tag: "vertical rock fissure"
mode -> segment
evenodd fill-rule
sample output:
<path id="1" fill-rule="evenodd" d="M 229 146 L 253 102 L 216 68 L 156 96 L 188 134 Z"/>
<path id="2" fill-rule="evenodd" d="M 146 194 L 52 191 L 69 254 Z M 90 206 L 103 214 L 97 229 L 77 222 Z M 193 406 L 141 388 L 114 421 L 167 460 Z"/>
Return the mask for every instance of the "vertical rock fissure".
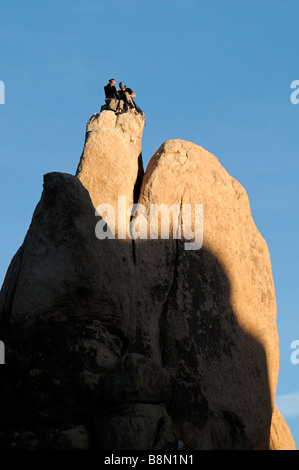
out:
<path id="1" fill-rule="evenodd" d="M 133 189 L 133 203 L 134 205 L 138 203 L 141 190 L 144 173 L 142 154 L 142 152 L 141 152 L 138 158 L 138 170 L 136 180 Z M 134 264 L 136 265 L 136 246 L 134 237 L 131 237 L 132 245 L 132 256 Z M 130 221 L 131 222 L 132 221 L 134 214 L 134 208 L 131 214 Z"/>
<path id="2" fill-rule="evenodd" d="M 136 246 L 134 238 L 133 237 L 131 241 L 132 243 L 132 256 L 134 265 L 136 265 Z M 132 221 L 132 218 L 131 219 Z"/>
<path id="3" fill-rule="evenodd" d="M 138 203 L 139 198 L 142 184 L 144 174 L 143 161 L 142 157 L 142 153 L 141 152 L 138 158 L 138 170 L 136 179 L 133 190 L 133 202 L 134 204 Z"/>
<path id="4" fill-rule="evenodd" d="M 161 359 L 162 364 L 168 366 L 164 362 L 164 344 L 163 346 L 164 338 L 164 331 L 166 332 L 168 331 L 167 318 L 167 314 L 168 306 L 171 300 L 174 296 L 177 289 L 178 281 L 179 252 L 179 238 L 177 237 L 175 241 L 175 248 L 174 265 L 172 275 L 172 280 L 165 300 L 162 305 L 160 318 L 159 323 L 159 347 Z M 182 199 L 181 201 L 180 208 L 180 212 L 178 216 L 178 227 L 180 227 L 181 220 L 182 204 Z"/>

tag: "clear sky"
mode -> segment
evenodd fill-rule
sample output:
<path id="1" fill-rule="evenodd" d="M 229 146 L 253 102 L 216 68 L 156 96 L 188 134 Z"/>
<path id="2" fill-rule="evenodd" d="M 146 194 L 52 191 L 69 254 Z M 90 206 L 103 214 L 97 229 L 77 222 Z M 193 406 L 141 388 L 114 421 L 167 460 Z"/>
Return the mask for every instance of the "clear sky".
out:
<path id="1" fill-rule="evenodd" d="M 278 309 L 277 321 L 280 338 L 280 368 L 277 402 L 299 448 L 299 366 L 291 363 L 291 343 L 299 339 L 298 304 L 298 151 L 299 105 L 291 103 L 291 83 L 299 78 L 298 58 L 299 50 L 299 1 L 295 0 L 125 0 L 118 1 L 84 0 L 19 1 L 2 2 L 0 14 L 0 80 L 5 84 L 5 104 L 0 104 L 1 218 L 0 280 L 1 285 L 11 259 L 21 244 L 28 229 L 34 209 L 41 196 L 43 174 L 53 171 L 75 173 L 84 143 L 86 121 L 104 104 L 103 87 L 111 77 L 124 81 L 136 94 L 136 101 L 146 114 L 146 126 L 143 139 L 144 167 L 164 140 L 178 138 L 194 142 L 216 155 L 226 170 L 244 186 L 249 196 L 253 217 L 270 250 Z"/>

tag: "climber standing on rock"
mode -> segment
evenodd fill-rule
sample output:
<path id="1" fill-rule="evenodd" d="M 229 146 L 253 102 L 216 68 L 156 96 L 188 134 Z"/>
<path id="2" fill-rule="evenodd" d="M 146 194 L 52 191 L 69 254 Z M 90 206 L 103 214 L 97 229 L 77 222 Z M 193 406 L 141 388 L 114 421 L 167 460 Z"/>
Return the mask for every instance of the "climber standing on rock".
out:
<path id="1" fill-rule="evenodd" d="M 129 108 L 135 108 L 136 106 L 133 99 L 136 96 L 132 89 L 126 87 L 126 85 L 122 82 L 120 82 L 119 85 L 120 89 L 119 94 L 120 101 L 119 104 L 118 113 L 122 113 L 124 109 L 124 105 L 126 104 Z"/>

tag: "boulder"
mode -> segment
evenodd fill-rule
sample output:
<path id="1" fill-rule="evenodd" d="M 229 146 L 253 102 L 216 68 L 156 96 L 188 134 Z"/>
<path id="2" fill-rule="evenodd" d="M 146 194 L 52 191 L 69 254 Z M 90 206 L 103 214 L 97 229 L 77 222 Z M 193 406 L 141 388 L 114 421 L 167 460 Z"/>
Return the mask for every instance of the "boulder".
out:
<path id="1" fill-rule="evenodd" d="M 52 173 L 45 175 L 43 193 L 34 213 L 32 221 L 21 250 L 16 256 L 10 268 L 4 284 L 2 299 L 5 309 L 10 308 L 10 322 L 13 327 L 26 327 L 36 324 L 44 324 L 68 321 L 100 320 L 107 325 L 111 324 L 126 336 L 133 323 L 130 313 L 132 309 L 130 301 L 131 294 L 121 256 L 121 249 L 111 240 L 98 240 L 95 234 L 95 211 L 87 191 L 75 176 L 61 173 Z M 10 284 L 13 295 L 13 302 L 8 300 L 11 294 L 5 290 Z"/>
<path id="2" fill-rule="evenodd" d="M 98 240 L 95 234 L 95 212 L 88 192 L 76 176 L 59 173 L 45 174 L 43 193 L 22 246 L 14 258 L 8 270 L 0 296 L 0 326 L 6 349 L 6 368 L 1 368 L 2 380 L 0 400 L 1 430 L 6 437 L 0 441 L 0 448 L 15 447 L 15 436 L 18 435 L 18 448 L 27 448 L 27 440 L 21 436 L 34 435 L 36 448 L 74 447 L 81 447 L 76 436 L 82 436 L 76 426 L 85 426 L 87 436 L 95 410 L 99 410 L 100 396 L 105 375 L 121 356 L 135 334 L 130 279 L 126 264 L 122 262 L 122 246 L 117 245 L 115 240 Z M 70 422 L 77 431 L 60 434 L 57 430 L 66 430 Z M 87 446 L 85 435 L 82 446 Z"/>
<path id="3" fill-rule="evenodd" d="M 115 222 L 115 237 L 127 239 L 126 230 L 130 220 L 130 206 L 137 200 L 144 171 L 142 161 L 141 140 L 145 122 L 144 115 L 130 108 L 126 113 L 117 116 L 113 111 L 105 110 L 91 117 L 87 124 L 85 141 L 83 150 L 76 174 L 78 178 L 89 192 L 94 207 L 108 204 L 114 208 L 115 218 L 112 223 L 110 213 L 106 215 L 104 206 L 99 211 L 111 229 Z M 125 219 L 121 221 L 122 229 L 120 234 L 118 228 L 118 206 L 120 202 L 121 212 Z"/>
<path id="4" fill-rule="evenodd" d="M 142 349 L 149 351 L 157 361 L 168 367 L 174 367 L 178 361 L 183 360 L 191 372 L 192 377 L 200 377 L 200 388 L 209 403 L 218 402 L 234 411 L 244 423 L 246 432 L 255 448 L 268 448 L 271 420 L 276 390 L 279 364 L 279 351 L 276 321 L 276 304 L 269 252 L 265 241 L 256 227 L 252 217 L 246 191 L 221 165 L 215 156 L 195 144 L 179 140 L 171 140 L 163 144 L 149 162 L 143 181 L 139 201 L 145 208 L 148 215 L 152 204 L 178 205 L 182 213 L 184 205 L 203 205 L 203 243 L 200 249 L 190 250 L 190 240 L 184 239 L 184 232 L 180 239 L 163 240 L 160 232 L 158 240 L 137 240 L 135 248 L 137 277 L 140 281 L 140 316 L 137 320 L 137 337 L 143 337 Z M 193 219 L 192 231 L 200 230 L 195 224 Z M 183 216 L 180 225 L 184 226 Z"/>
<path id="5" fill-rule="evenodd" d="M 270 442 L 270 449 L 273 450 L 283 451 L 290 450 L 296 450 L 295 443 L 289 428 L 284 419 L 277 408 L 275 406 L 272 417 L 271 429 Z"/>

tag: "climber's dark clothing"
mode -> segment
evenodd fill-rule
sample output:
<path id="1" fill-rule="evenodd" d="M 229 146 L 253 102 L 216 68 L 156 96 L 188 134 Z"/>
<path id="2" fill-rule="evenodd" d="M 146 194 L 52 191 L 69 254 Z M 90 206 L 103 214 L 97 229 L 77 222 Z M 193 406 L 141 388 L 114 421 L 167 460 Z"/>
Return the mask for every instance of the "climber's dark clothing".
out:
<path id="1" fill-rule="evenodd" d="M 105 100 L 110 100 L 110 99 L 118 97 L 118 93 L 115 86 L 111 86 L 109 83 L 104 87 L 105 95 Z"/>
<path id="2" fill-rule="evenodd" d="M 129 93 L 127 94 L 132 95 L 133 93 L 132 89 L 128 88 L 125 88 L 124 92 L 123 90 L 121 90 L 119 91 L 119 95 L 120 99 L 124 99 L 122 100 L 126 101 L 126 93 Z"/>
<path id="3" fill-rule="evenodd" d="M 120 97 L 119 108 L 121 110 L 123 110 L 124 106 L 125 103 L 127 105 L 125 106 L 135 107 L 135 104 L 133 99 L 131 96 L 133 93 L 132 89 L 128 88 L 125 88 L 123 91 L 122 88 L 119 92 L 119 99 Z"/>

